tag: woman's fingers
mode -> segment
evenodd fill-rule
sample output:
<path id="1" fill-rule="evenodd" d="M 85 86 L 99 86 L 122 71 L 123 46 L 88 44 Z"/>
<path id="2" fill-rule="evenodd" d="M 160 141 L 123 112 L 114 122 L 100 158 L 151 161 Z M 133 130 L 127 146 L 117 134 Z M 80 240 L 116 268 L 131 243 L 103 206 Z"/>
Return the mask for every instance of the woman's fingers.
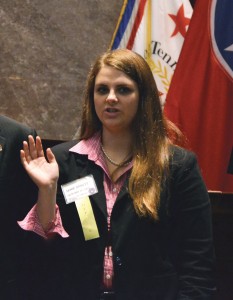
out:
<path id="1" fill-rule="evenodd" d="M 23 148 L 20 152 L 21 161 L 25 169 L 31 178 L 38 187 L 39 188 L 54 184 L 57 180 L 59 174 L 58 167 L 55 157 L 50 149 L 47 150 L 47 160 L 45 157 L 41 140 L 38 135 L 35 140 L 32 136 L 28 136 L 28 142 L 26 141 L 23 142 Z"/>
<path id="2" fill-rule="evenodd" d="M 44 152 L 42 144 L 41 139 L 38 135 L 36 138 L 36 146 L 37 156 L 40 157 L 44 157 Z"/>
<path id="3" fill-rule="evenodd" d="M 23 155 L 23 158 L 29 163 L 31 161 L 31 157 L 29 149 L 29 146 L 27 141 L 23 141 L 23 150 L 21 150 Z"/>
<path id="4" fill-rule="evenodd" d="M 39 157 L 44 157 L 44 153 L 42 144 L 41 139 L 38 135 L 36 138 L 36 142 L 33 137 L 34 136 L 29 135 L 28 138 L 28 142 L 26 141 L 23 142 L 23 149 L 25 156 L 26 161 L 29 163 L 30 161 Z"/>
<path id="5" fill-rule="evenodd" d="M 29 152 L 32 159 L 36 159 L 38 156 L 36 146 L 35 141 L 33 137 L 34 136 L 29 135 L 28 138 Z"/>
<path id="6" fill-rule="evenodd" d="M 20 150 L 20 155 L 21 163 L 24 165 L 22 166 L 26 166 L 27 161 L 25 155 L 25 151 L 24 150 Z"/>
<path id="7" fill-rule="evenodd" d="M 48 161 L 50 162 L 48 163 L 52 163 L 56 161 L 55 158 L 55 157 L 50 148 L 49 147 L 46 151 Z"/>

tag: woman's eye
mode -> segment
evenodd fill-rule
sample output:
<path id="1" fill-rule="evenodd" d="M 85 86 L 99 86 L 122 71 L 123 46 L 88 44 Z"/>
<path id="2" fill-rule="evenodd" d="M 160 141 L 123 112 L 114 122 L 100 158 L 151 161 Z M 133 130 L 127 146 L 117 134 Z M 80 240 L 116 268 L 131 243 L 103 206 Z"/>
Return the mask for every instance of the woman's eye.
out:
<path id="1" fill-rule="evenodd" d="M 106 94 L 108 92 L 108 88 L 104 86 L 101 86 L 97 88 L 96 91 L 97 93 L 102 94 Z"/>
<path id="2" fill-rule="evenodd" d="M 129 87 L 123 86 L 118 88 L 118 92 L 121 94 L 128 94 L 132 91 L 131 90 Z"/>

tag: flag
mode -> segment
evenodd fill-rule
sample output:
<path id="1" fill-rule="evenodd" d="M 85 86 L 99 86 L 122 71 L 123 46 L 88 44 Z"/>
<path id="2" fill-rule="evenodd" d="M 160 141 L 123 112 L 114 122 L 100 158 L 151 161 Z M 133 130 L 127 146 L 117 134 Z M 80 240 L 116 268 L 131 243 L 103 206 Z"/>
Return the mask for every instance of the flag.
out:
<path id="1" fill-rule="evenodd" d="M 190 149 L 194 151 L 197 155 L 200 166 L 208 189 L 214 191 L 229 193 L 233 193 L 233 175 L 228 173 L 228 169 L 233 143 L 233 0 L 196 0 L 194 11 L 190 24 L 175 72 L 169 90 L 166 101 L 165 112 L 169 119 L 177 124 L 185 134 L 188 140 Z"/>
<path id="2" fill-rule="evenodd" d="M 192 14 L 193 10 L 189 0 L 129 0 L 124 2 L 121 13 L 110 46 L 111 49 L 124 48 L 130 49 L 142 55 L 147 61 L 150 66 L 155 78 L 161 97 L 162 105 L 164 103 L 179 56 Z"/>

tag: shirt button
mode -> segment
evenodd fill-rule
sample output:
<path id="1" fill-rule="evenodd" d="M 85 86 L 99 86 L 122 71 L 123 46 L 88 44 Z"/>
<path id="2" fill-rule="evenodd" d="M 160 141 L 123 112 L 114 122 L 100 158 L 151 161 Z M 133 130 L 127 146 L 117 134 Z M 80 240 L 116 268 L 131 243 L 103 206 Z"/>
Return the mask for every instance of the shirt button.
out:
<path id="1" fill-rule="evenodd" d="M 108 273 L 106 276 L 106 279 L 110 279 L 111 277 L 110 273 L 109 275 Z"/>
<path id="2" fill-rule="evenodd" d="M 115 193 L 117 192 L 117 188 L 115 186 L 113 189 L 114 194 Z"/>
<path id="3" fill-rule="evenodd" d="M 119 267 L 122 266 L 122 261 L 120 257 L 116 257 L 116 263 Z"/>

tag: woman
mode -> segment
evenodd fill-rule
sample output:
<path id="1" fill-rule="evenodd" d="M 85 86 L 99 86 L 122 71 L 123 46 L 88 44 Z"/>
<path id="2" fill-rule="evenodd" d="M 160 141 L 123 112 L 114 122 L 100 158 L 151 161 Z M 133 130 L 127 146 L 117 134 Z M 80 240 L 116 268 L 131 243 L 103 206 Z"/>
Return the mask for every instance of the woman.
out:
<path id="1" fill-rule="evenodd" d="M 84 99 L 83 111 L 79 142 L 73 141 L 61 144 L 47 151 L 47 161 L 44 156 L 40 139 L 29 138 L 29 144 L 24 141 L 24 148 L 21 152 L 21 160 L 26 170 L 38 187 L 39 191 L 37 204 L 21 225 L 28 230 L 33 230 L 47 238 L 58 233 L 52 242 L 54 246 L 53 258 L 54 262 L 53 268 L 59 293 L 69 299 L 170 299 L 211 299 L 214 291 L 213 276 L 213 252 L 210 203 L 194 154 L 172 144 L 169 135 L 173 135 L 172 129 L 162 112 L 157 88 L 151 71 L 145 60 L 139 55 L 131 51 L 122 49 L 108 52 L 99 57 L 89 73 Z M 41 229 L 35 229 L 35 224 L 41 224 Z M 78 178 L 85 181 L 73 182 Z M 92 188 L 85 190 L 85 185 Z"/>

